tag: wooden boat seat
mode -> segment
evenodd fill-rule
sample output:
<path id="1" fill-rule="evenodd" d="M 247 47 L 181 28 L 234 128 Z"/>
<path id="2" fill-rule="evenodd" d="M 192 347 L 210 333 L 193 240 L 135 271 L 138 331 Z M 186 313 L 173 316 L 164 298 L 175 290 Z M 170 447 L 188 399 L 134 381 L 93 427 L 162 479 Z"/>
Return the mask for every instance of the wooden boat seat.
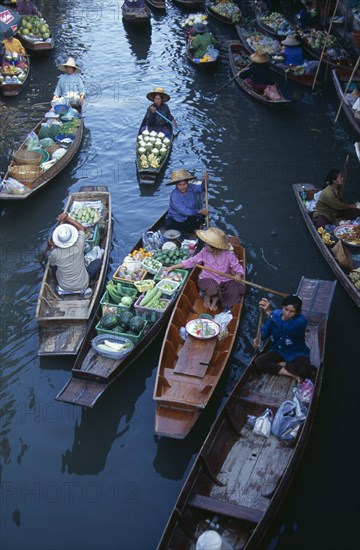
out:
<path id="1" fill-rule="evenodd" d="M 188 502 L 191 507 L 199 508 L 216 514 L 222 514 L 236 519 L 250 522 L 256 524 L 263 518 L 263 511 L 253 508 L 242 506 L 228 502 L 225 502 L 216 498 L 198 494 L 193 497 Z"/>
<path id="2" fill-rule="evenodd" d="M 171 400 L 174 403 L 180 402 L 181 403 L 198 404 L 200 397 L 201 401 L 206 400 L 206 393 L 211 390 L 217 381 L 217 376 L 206 375 L 203 380 L 199 381 L 199 378 L 178 374 L 177 374 L 171 369 L 166 368 L 159 379 L 162 385 L 162 396 L 165 401 Z"/>

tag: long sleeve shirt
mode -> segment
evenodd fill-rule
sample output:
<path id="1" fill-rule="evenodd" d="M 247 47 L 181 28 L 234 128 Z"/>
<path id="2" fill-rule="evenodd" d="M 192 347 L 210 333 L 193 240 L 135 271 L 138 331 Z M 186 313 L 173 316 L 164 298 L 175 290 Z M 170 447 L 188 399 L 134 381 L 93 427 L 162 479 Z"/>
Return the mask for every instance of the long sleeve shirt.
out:
<path id="1" fill-rule="evenodd" d="M 21 43 L 18 39 L 14 38 L 12 38 L 12 40 L 5 39 L 3 40 L 3 44 L 4 48 L 7 52 L 12 53 L 16 52 L 20 55 L 25 54 L 25 50 Z"/>
<path id="2" fill-rule="evenodd" d="M 304 63 L 304 57 L 303 52 L 301 46 L 286 46 L 284 52 L 284 64 L 287 65 L 303 65 Z"/>
<path id="3" fill-rule="evenodd" d="M 283 357 L 285 361 L 291 361 L 296 358 L 301 356 L 310 357 L 310 351 L 305 342 L 306 319 L 301 313 L 288 320 L 284 321 L 282 318 L 282 309 L 277 309 L 272 312 L 269 319 L 262 328 L 261 332 L 262 338 L 266 339 L 271 336 L 270 351 L 276 351 Z"/>
<path id="4" fill-rule="evenodd" d="M 188 269 L 194 267 L 198 264 L 202 264 L 206 267 L 219 271 L 233 275 L 238 274 L 244 275 L 244 270 L 235 255 L 233 251 L 227 250 L 223 250 L 220 254 L 215 256 L 212 252 L 210 252 L 204 247 L 199 253 L 192 257 L 181 262 L 184 268 Z M 231 279 L 205 270 L 201 270 L 199 277 L 199 279 L 203 279 L 210 278 L 219 284 L 222 282 L 227 282 Z"/>
<path id="5" fill-rule="evenodd" d="M 191 49 L 194 50 L 193 57 L 196 58 L 200 58 L 204 56 L 206 52 L 209 45 L 214 45 L 216 47 L 217 43 L 211 33 L 207 32 L 203 34 L 198 34 L 191 43 Z"/>
<path id="6" fill-rule="evenodd" d="M 189 183 L 186 192 L 182 192 L 175 188 L 170 195 L 170 200 L 168 212 L 168 216 L 179 222 L 183 222 L 190 216 L 194 216 L 198 214 L 199 207 L 197 205 L 197 200 L 198 196 L 205 191 L 205 187 L 203 183 L 200 185 Z"/>
<path id="7" fill-rule="evenodd" d="M 145 120 L 145 124 L 150 127 L 156 130 L 158 127 L 159 131 L 163 127 L 170 124 L 166 120 L 156 113 L 157 110 L 159 112 L 172 122 L 174 119 L 167 104 L 163 103 L 158 107 L 156 107 L 156 111 L 154 113 L 150 111 L 151 105 L 147 110 Z"/>
<path id="8" fill-rule="evenodd" d="M 274 84 L 274 80 L 271 74 L 269 67 L 267 63 L 252 63 L 249 68 L 241 72 L 241 78 L 250 78 L 254 84 Z"/>
<path id="9" fill-rule="evenodd" d="M 74 94 L 80 95 L 81 94 L 85 94 L 85 86 L 82 77 L 76 73 L 69 74 L 63 74 L 59 77 L 57 85 L 53 94 L 59 97 L 70 97 Z"/>
<path id="10" fill-rule="evenodd" d="M 336 218 L 339 217 L 339 212 L 348 208 L 349 208 L 349 204 L 345 203 L 342 199 L 339 191 L 337 188 L 330 184 L 322 191 L 318 200 L 317 201 L 313 215 L 315 218 L 320 215 L 325 216 L 329 221 L 331 223 L 335 222 Z"/>

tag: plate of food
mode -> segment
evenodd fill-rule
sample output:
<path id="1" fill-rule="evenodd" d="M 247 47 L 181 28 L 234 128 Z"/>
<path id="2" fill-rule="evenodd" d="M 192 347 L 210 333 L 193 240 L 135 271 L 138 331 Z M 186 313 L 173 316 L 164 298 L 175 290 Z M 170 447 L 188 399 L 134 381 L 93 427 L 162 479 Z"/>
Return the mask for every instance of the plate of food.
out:
<path id="1" fill-rule="evenodd" d="M 352 224 L 342 224 L 334 229 L 334 233 L 335 237 L 339 239 L 348 245 L 358 247 L 360 247 L 360 225 Z"/>
<path id="2" fill-rule="evenodd" d="M 219 334 L 220 330 L 220 326 L 214 321 L 206 318 L 198 318 L 190 321 L 186 324 L 186 330 L 189 334 L 195 338 L 202 339 L 209 339 L 215 337 Z"/>

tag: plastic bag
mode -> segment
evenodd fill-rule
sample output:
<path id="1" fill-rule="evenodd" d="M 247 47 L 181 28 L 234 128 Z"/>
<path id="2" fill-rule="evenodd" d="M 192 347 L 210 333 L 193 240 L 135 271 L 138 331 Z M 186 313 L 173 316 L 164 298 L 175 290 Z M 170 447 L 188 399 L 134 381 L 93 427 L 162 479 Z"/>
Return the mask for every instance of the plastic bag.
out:
<path id="1" fill-rule="evenodd" d="M 152 232 L 154 231 L 148 231 L 145 233 L 143 233 L 142 238 L 142 247 L 148 251 L 155 250 L 160 250 L 165 241 L 164 237 L 163 236 L 160 231 Z"/>
<path id="2" fill-rule="evenodd" d="M 103 256 L 105 251 L 101 248 L 98 246 L 94 246 L 91 251 L 85 254 L 84 258 L 85 266 L 87 266 L 92 262 L 97 259 L 101 259 Z"/>
<path id="3" fill-rule="evenodd" d="M 1 183 L 0 191 L 1 191 L 12 194 L 22 194 L 29 190 L 28 189 L 25 185 L 13 178 L 9 177 L 9 178 L 3 180 Z"/>
<path id="4" fill-rule="evenodd" d="M 27 150 L 31 151 L 32 150 L 39 147 L 40 145 L 39 143 L 39 139 L 37 135 L 34 131 L 31 131 L 28 135 L 25 142 L 27 147 Z"/>
<path id="5" fill-rule="evenodd" d="M 263 436 L 267 438 L 270 436 L 273 417 L 273 413 L 272 413 L 271 409 L 267 408 L 262 415 L 257 418 L 253 429 L 253 433 Z"/>
<path id="6" fill-rule="evenodd" d="M 298 384 L 293 390 L 294 396 L 298 398 L 301 403 L 307 407 L 308 407 L 311 402 L 314 388 L 314 386 L 313 382 L 309 379 L 305 379 L 302 383 Z"/>
<path id="7" fill-rule="evenodd" d="M 291 442 L 295 439 L 299 428 L 303 422 L 306 416 L 303 412 L 299 401 L 295 398 L 294 400 L 285 400 L 280 406 L 274 417 L 271 430 L 272 434 L 282 441 Z"/>
<path id="8" fill-rule="evenodd" d="M 274 101 L 276 100 L 280 100 L 281 99 L 281 95 L 278 90 L 276 86 L 277 85 L 268 85 L 265 89 L 263 93 L 264 97 Z"/>
<path id="9" fill-rule="evenodd" d="M 233 315 L 229 312 L 222 312 L 222 313 L 215 315 L 214 320 L 220 327 L 220 331 L 218 336 L 217 339 L 221 341 L 222 340 L 227 337 L 229 333 L 227 327 L 233 317 Z"/>

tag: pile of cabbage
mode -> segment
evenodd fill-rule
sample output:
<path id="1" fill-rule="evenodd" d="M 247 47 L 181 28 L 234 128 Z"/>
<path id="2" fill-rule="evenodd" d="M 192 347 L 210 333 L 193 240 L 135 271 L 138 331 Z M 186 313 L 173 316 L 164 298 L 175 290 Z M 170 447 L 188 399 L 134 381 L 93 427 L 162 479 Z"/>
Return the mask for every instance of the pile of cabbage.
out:
<path id="1" fill-rule="evenodd" d="M 232 23 L 236 23 L 240 21 L 241 17 L 241 11 L 239 7 L 229 0 L 229 1 L 210 3 L 211 9 L 216 13 L 226 18 L 231 20 Z"/>
<path id="2" fill-rule="evenodd" d="M 195 14 L 187 16 L 180 24 L 180 26 L 184 28 L 192 27 L 195 25 L 193 24 L 202 23 L 206 25 L 207 25 L 207 15 L 205 14 L 199 13 L 195 13 Z"/>
<path id="3" fill-rule="evenodd" d="M 166 137 L 165 133 L 145 130 L 138 136 L 137 147 L 137 152 L 138 162 L 141 169 L 146 169 L 151 168 L 155 169 L 159 168 L 163 160 L 167 153 L 171 143 L 170 139 Z"/>

